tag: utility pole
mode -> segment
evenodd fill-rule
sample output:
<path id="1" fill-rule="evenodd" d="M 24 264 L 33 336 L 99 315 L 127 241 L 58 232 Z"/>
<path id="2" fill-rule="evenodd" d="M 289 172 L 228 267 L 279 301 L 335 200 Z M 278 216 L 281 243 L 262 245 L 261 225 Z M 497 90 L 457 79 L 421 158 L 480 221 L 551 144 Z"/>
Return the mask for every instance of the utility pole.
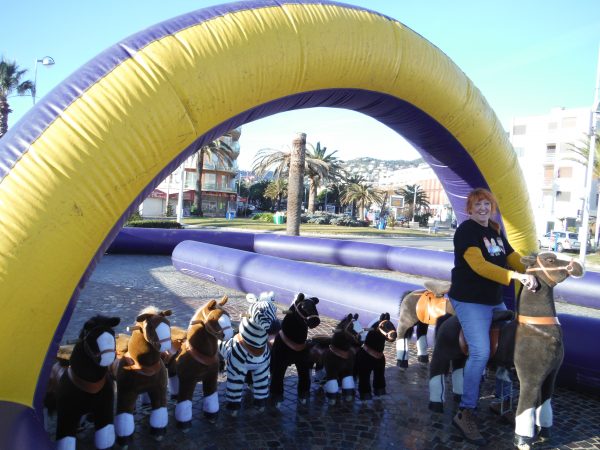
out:
<path id="1" fill-rule="evenodd" d="M 590 131 L 590 140 L 588 160 L 586 176 L 586 195 L 584 199 L 584 205 L 582 221 L 582 225 L 583 229 L 581 234 L 583 238 L 581 242 L 580 253 L 580 257 L 581 263 L 585 265 L 585 258 L 586 254 L 589 229 L 589 209 L 593 174 L 594 170 L 594 161 L 596 146 L 596 133 L 598 129 L 598 123 L 600 112 L 599 96 L 600 86 L 600 44 L 599 46 L 598 53 L 596 81 L 594 95 L 594 100 L 592 108 Z M 596 235 L 595 239 L 597 243 L 598 225 L 599 219 L 597 216 L 596 221 Z"/>

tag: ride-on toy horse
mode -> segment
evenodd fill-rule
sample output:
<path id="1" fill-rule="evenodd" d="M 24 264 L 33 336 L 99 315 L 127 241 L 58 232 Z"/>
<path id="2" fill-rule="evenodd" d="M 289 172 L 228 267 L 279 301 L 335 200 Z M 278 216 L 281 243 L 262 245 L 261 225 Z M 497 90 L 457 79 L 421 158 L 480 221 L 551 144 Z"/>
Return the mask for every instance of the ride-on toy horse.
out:
<path id="1" fill-rule="evenodd" d="M 371 374 L 373 374 L 373 392 L 376 397 L 382 395 L 386 394 L 385 369 L 386 358 L 383 352 L 386 342 L 394 342 L 397 337 L 396 329 L 391 321 L 389 312 L 380 315 L 378 320 L 369 325 L 364 342 L 359 351 L 356 357 L 355 372 L 358 376 L 358 387 L 359 395 L 361 400 L 369 400 L 372 398 L 371 383 Z"/>
<path id="2" fill-rule="evenodd" d="M 174 365 L 178 384 L 170 377 L 171 394 L 177 396 L 177 404 L 175 410 L 175 417 L 178 427 L 185 430 L 191 427 L 192 413 L 192 397 L 197 383 L 202 382 L 203 394 L 203 409 L 205 417 L 211 422 L 215 421 L 219 410 L 218 391 L 217 393 L 219 365 L 218 341 L 230 339 L 233 334 L 229 315 L 223 308 L 228 299 L 226 295 L 219 301 L 211 300 L 206 304 L 197 309 L 190 321 L 184 341 L 179 352 L 168 365 Z"/>
<path id="3" fill-rule="evenodd" d="M 167 407 L 167 370 L 161 358 L 161 353 L 170 350 L 171 344 L 170 322 L 165 318 L 171 314 L 171 310 L 161 311 L 154 307 L 146 307 L 136 318 L 136 324 L 128 328 L 132 336 L 128 339 L 126 353 L 117 361 L 113 371 L 115 375 L 117 386 L 117 401 L 115 421 L 115 428 L 119 445 L 126 447 L 135 430 L 134 412 L 137 396 L 143 393 L 147 393 L 150 399 L 152 410 L 150 416 L 151 432 L 159 441 L 166 431 L 168 420 Z"/>
<path id="4" fill-rule="evenodd" d="M 269 393 L 269 368 L 271 353 L 268 343 L 268 337 L 279 330 L 280 325 L 276 315 L 277 308 L 273 298 L 273 292 L 260 293 L 259 299 L 253 294 L 248 294 L 246 298 L 250 303 L 247 315 L 243 317 L 240 326 L 239 333 L 229 340 L 219 341 L 219 351 L 225 362 L 227 375 L 226 388 L 227 407 L 232 416 L 236 416 L 241 406 L 242 396 L 246 375 L 251 373 L 254 398 L 254 406 L 260 411 L 264 410 Z"/>
<path id="5" fill-rule="evenodd" d="M 426 288 L 409 292 L 404 295 L 401 303 L 397 331 L 399 338 L 396 344 L 397 366 L 403 369 L 408 368 L 408 343 L 416 325 L 417 339 L 417 354 L 419 362 L 427 363 L 429 359 L 427 349 L 427 333 L 429 325 L 435 325 L 438 318 L 447 314 L 455 314 L 452 306 L 445 294 L 450 290 L 450 282 L 444 281 L 427 281 L 423 284 Z"/>
<path id="6" fill-rule="evenodd" d="M 364 330 L 358 321 L 358 314 L 349 314 L 341 320 L 333 331 L 333 336 L 315 336 L 308 341 L 312 363 L 315 365 L 315 378 L 323 384 L 329 405 L 334 405 L 339 391 L 339 386 L 341 382 L 343 400 L 350 401 L 354 398 L 355 385 L 354 380 L 355 349 L 360 345 L 360 333 Z"/>
<path id="7" fill-rule="evenodd" d="M 298 293 L 288 310 L 284 312 L 285 316 L 281 325 L 281 329 L 275 338 L 272 350 L 270 370 L 271 374 L 270 396 L 276 407 L 283 401 L 284 391 L 284 378 L 287 367 L 294 364 L 298 374 L 298 399 L 300 403 L 305 404 L 310 394 L 311 376 L 311 362 L 309 350 L 306 344 L 309 329 L 317 327 L 320 323 L 319 313 L 316 306 L 319 301 L 316 297 L 306 298 L 303 293 Z"/>
<path id="8" fill-rule="evenodd" d="M 543 252 L 536 256 L 523 257 L 521 261 L 526 267 L 526 272 L 536 276 L 539 286 L 534 292 L 522 288 L 517 304 L 517 315 L 515 321 L 501 329 L 498 354 L 508 353 L 502 347 L 514 340 L 514 364 L 520 384 L 520 392 L 515 421 L 515 444 L 518 448 L 529 449 L 535 441 L 549 439 L 553 418 L 551 403 L 556 377 L 564 356 L 564 351 L 561 328 L 556 316 L 553 289 L 557 284 L 563 282 L 568 276 L 579 277 L 583 276 L 584 270 L 581 264 L 574 260 L 568 261 L 559 259 L 553 252 Z M 453 367 L 463 367 L 466 358 L 460 350 L 459 341 L 459 328 L 455 317 L 450 317 L 439 328 L 430 368 L 430 401 L 443 402 L 443 390 L 439 392 L 439 386 L 443 385 L 443 376 L 447 371 L 449 361 L 453 360 Z M 511 363 L 505 361 L 501 367 L 505 370 Z M 432 392 L 437 394 L 432 397 Z"/>
<path id="9" fill-rule="evenodd" d="M 106 317 L 98 315 L 86 321 L 68 358 L 68 366 L 63 366 L 57 361 L 51 372 L 56 378 L 50 380 L 47 398 L 48 402 L 56 403 L 57 418 L 56 442 L 58 450 L 76 449 L 76 434 L 82 415 L 91 413 L 94 421 L 95 429 L 95 447 L 99 449 L 111 448 L 115 442 L 114 417 L 114 395 L 113 386 L 108 376 L 108 368 L 115 359 L 116 353 L 114 328 L 121 320 L 117 317 Z"/>

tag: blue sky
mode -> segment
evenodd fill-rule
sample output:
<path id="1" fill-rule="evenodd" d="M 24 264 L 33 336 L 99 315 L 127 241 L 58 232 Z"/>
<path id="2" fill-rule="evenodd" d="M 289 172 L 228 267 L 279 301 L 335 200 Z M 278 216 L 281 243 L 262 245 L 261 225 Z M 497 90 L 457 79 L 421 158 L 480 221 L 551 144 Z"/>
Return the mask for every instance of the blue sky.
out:
<path id="1" fill-rule="evenodd" d="M 506 0 L 499 2 L 468 0 L 431 0 L 422 2 L 376 1 L 347 1 L 385 14 L 399 20 L 445 52 L 479 88 L 508 130 L 513 116 L 544 114 L 554 107 L 575 107 L 592 106 L 600 35 L 600 17 L 597 0 Z M 10 2 L 3 7 L 3 25 L 0 29 L 0 54 L 29 70 L 29 79 L 33 79 L 35 60 L 50 55 L 57 63 L 51 67 L 38 66 L 37 86 L 38 96 L 42 97 L 79 67 L 116 42 L 147 27 L 181 14 L 223 2 L 219 1 L 159 0 L 45 1 Z M 242 130 L 240 166 L 248 169 L 256 151 L 264 147 L 284 148 L 298 131 L 305 131 L 311 144 L 319 141 L 344 159 L 367 156 L 389 159 L 412 159 L 420 156 L 400 136 L 372 119 L 351 111 L 321 108 L 279 114 L 245 125 Z M 33 105 L 31 97 L 9 98 L 13 113 L 8 117 L 10 127 Z"/>

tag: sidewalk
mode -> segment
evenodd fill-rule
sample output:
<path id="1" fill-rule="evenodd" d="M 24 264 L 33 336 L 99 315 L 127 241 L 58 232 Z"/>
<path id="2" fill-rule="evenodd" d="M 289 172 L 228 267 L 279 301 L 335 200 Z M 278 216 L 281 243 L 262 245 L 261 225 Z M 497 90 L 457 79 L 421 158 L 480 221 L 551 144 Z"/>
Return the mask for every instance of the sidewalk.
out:
<path id="1" fill-rule="evenodd" d="M 450 423 L 456 407 L 447 386 L 447 405 L 443 414 L 428 411 L 428 370 L 426 365 L 416 362 L 414 347 L 411 343 L 410 368 L 404 372 L 395 367 L 395 347 L 389 344 L 385 351 L 387 362 L 386 377 L 388 394 L 380 399 L 367 402 L 354 401 L 346 404 L 328 405 L 322 392 L 313 385 L 311 399 L 305 407 L 296 402 L 296 376 L 294 370 L 288 369 L 285 388 L 286 399 L 280 411 L 272 409 L 259 413 L 252 408 L 250 396 L 246 396 L 238 418 L 229 417 L 224 408 L 224 376 L 220 377 L 219 389 L 221 412 L 216 424 L 212 425 L 204 420 L 201 413 L 201 387 L 197 388 L 194 403 L 192 429 L 184 434 L 175 427 L 173 415 L 175 402 L 169 401 L 169 423 L 166 437 L 159 443 L 149 436 L 148 410 L 140 406 L 136 415 L 136 430 L 131 449 L 267 449 L 420 449 L 453 450 L 472 449 Z M 172 325 L 186 327 L 194 309 L 211 299 L 229 295 L 227 307 L 236 316 L 247 309 L 244 294 L 184 275 L 174 270 L 169 256 L 107 255 L 102 259 L 82 293 L 63 340 L 76 337 L 83 322 L 95 313 L 118 315 L 123 319 L 117 331 L 122 333 L 143 307 L 153 304 L 161 308 L 173 310 Z M 542 449 L 567 448 L 573 449 L 600 448 L 600 399 L 559 388 L 553 401 L 555 421 L 552 444 L 538 447 Z M 488 409 L 493 387 L 492 380 L 483 384 L 479 416 L 482 434 L 490 441 L 489 449 L 512 449 L 513 427 L 503 422 Z M 78 449 L 93 449 L 93 426 L 88 425 L 79 433 Z M 324 317 L 321 325 L 311 334 L 328 334 L 337 321 Z M 292 299 L 278 299 L 285 308 Z M 52 421 L 49 427 L 53 436 Z"/>

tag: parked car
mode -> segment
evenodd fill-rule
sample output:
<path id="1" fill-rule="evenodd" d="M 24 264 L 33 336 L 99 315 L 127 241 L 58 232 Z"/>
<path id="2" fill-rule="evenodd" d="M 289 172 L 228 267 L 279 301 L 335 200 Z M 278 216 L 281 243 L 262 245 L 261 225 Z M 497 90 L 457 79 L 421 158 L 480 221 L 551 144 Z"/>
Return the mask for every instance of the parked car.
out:
<path id="1" fill-rule="evenodd" d="M 578 239 L 578 234 L 573 232 L 557 231 L 551 231 L 542 236 L 538 240 L 538 245 L 540 249 L 545 249 L 556 250 L 557 252 L 570 251 L 579 251 L 581 245 Z"/>

